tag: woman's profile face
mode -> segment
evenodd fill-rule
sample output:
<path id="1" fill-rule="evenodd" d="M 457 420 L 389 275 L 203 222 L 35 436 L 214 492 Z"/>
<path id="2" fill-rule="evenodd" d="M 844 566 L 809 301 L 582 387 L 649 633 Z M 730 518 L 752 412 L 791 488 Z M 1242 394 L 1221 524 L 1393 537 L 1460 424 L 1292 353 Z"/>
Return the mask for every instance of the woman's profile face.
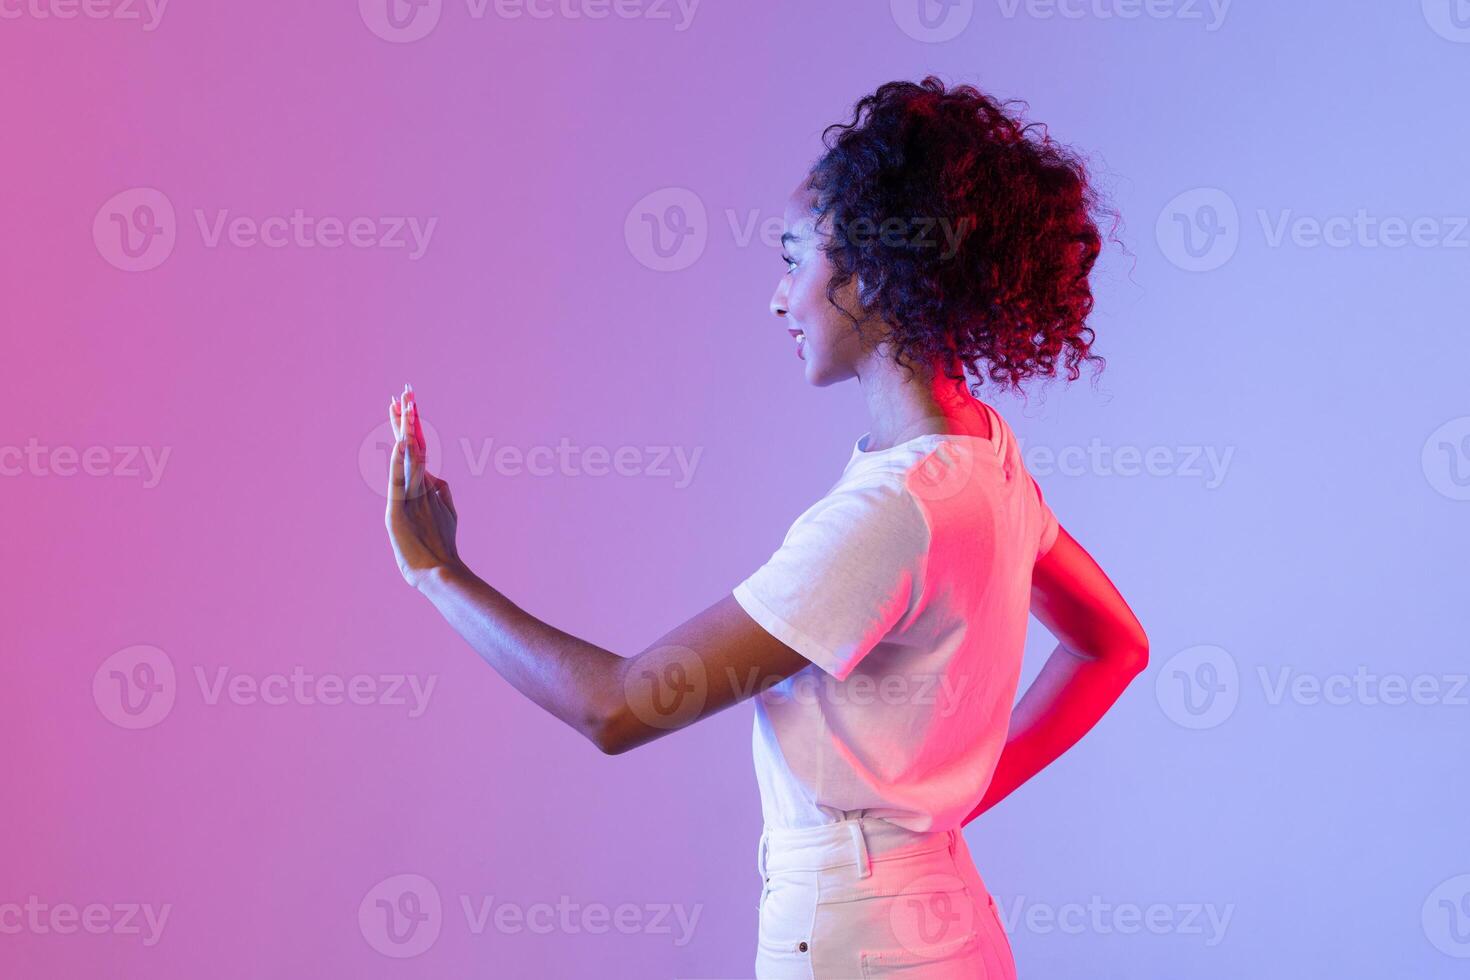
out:
<path id="1" fill-rule="evenodd" d="M 818 386 L 830 385 L 856 376 L 858 363 L 868 354 L 852 321 L 829 301 L 825 292 L 834 268 L 820 246 L 824 233 L 816 228 L 812 211 L 816 199 L 803 180 L 788 199 L 785 209 L 782 259 L 787 265 L 771 301 L 771 312 L 784 321 L 784 325 L 797 339 L 808 383 Z M 857 281 L 855 277 L 834 293 L 834 300 L 863 321 L 857 296 Z"/>

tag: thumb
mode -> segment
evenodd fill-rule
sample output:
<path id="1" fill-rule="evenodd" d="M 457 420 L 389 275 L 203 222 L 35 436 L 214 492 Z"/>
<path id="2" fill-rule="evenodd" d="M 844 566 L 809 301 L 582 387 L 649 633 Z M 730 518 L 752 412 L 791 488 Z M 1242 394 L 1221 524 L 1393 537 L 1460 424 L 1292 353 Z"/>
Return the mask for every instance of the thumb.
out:
<path id="1" fill-rule="evenodd" d="M 448 482 L 437 477 L 436 488 L 438 490 L 440 499 L 444 502 L 450 512 L 457 517 L 457 510 L 455 506 L 451 490 Z"/>
<path id="2" fill-rule="evenodd" d="M 388 491 L 387 496 L 390 502 L 402 502 L 406 496 L 404 475 L 405 467 L 406 440 L 400 436 L 395 442 L 390 459 L 389 468 Z"/>

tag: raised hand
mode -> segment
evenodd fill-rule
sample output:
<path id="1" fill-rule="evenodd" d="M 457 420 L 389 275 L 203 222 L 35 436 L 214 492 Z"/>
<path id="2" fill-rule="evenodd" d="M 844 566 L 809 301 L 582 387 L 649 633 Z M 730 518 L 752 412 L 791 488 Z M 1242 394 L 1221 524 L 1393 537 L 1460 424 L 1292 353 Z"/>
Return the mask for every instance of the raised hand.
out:
<path id="1" fill-rule="evenodd" d="M 389 411 L 395 442 L 389 466 L 389 484 L 385 523 L 400 571 L 406 582 L 418 588 L 427 576 L 439 570 L 464 570 L 456 548 L 457 513 L 448 483 L 427 471 L 425 442 L 417 404 L 411 386 L 405 386 L 404 392 L 390 401 Z"/>

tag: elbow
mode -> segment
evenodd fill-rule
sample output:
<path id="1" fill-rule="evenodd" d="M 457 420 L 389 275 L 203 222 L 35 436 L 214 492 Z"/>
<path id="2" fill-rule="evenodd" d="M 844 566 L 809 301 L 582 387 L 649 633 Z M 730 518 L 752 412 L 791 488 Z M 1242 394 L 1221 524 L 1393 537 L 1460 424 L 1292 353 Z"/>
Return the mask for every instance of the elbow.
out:
<path id="1" fill-rule="evenodd" d="M 1122 649 L 1117 658 L 1120 668 L 1127 673 L 1130 679 L 1141 673 L 1147 668 L 1149 661 L 1149 644 L 1146 636 L 1142 636 L 1138 642 L 1131 643 Z"/>
<path id="2" fill-rule="evenodd" d="M 602 754 L 610 756 L 620 755 L 639 745 L 631 736 L 631 727 L 624 716 L 624 712 L 615 710 L 598 716 L 585 726 L 583 733 Z"/>
<path id="3" fill-rule="evenodd" d="M 580 731 L 603 755 L 618 755 L 630 750 L 638 744 L 634 737 L 637 727 L 626 695 L 627 685 L 624 673 L 630 661 L 621 658 L 615 662 L 615 673 L 598 686 L 596 694 L 582 704 Z"/>
<path id="4" fill-rule="evenodd" d="M 612 733 L 602 730 L 597 730 L 588 735 L 589 739 L 602 754 L 608 756 L 615 756 L 626 752 L 631 746 Z"/>

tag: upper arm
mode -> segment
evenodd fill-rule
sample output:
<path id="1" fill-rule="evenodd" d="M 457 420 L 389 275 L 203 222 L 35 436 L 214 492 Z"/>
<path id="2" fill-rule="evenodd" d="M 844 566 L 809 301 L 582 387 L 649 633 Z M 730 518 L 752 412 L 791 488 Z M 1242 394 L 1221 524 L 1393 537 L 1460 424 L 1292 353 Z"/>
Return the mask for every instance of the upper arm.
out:
<path id="1" fill-rule="evenodd" d="M 930 534 L 921 508 L 901 484 L 877 482 L 835 488 L 798 518 L 775 553 L 724 597 L 619 667 L 614 702 L 604 713 L 597 743 L 610 754 L 624 751 L 720 711 L 813 664 L 842 681 L 912 607 L 926 557 Z"/>
<path id="2" fill-rule="evenodd" d="M 811 662 L 759 626 L 729 593 L 643 651 L 621 662 L 615 702 L 610 708 L 597 743 L 607 754 L 621 753 L 706 718 L 809 666 Z"/>
<path id="3" fill-rule="evenodd" d="M 1087 551 L 1060 525 L 1053 544 L 1036 562 L 1033 569 L 1031 592 L 1031 612 L 1067 648 L 1079 654 L 1100 658 L 1117 658 L 1139 669 L 1147 663 L 1148 639 L 1140 623 L 1106 574 Z"/>

